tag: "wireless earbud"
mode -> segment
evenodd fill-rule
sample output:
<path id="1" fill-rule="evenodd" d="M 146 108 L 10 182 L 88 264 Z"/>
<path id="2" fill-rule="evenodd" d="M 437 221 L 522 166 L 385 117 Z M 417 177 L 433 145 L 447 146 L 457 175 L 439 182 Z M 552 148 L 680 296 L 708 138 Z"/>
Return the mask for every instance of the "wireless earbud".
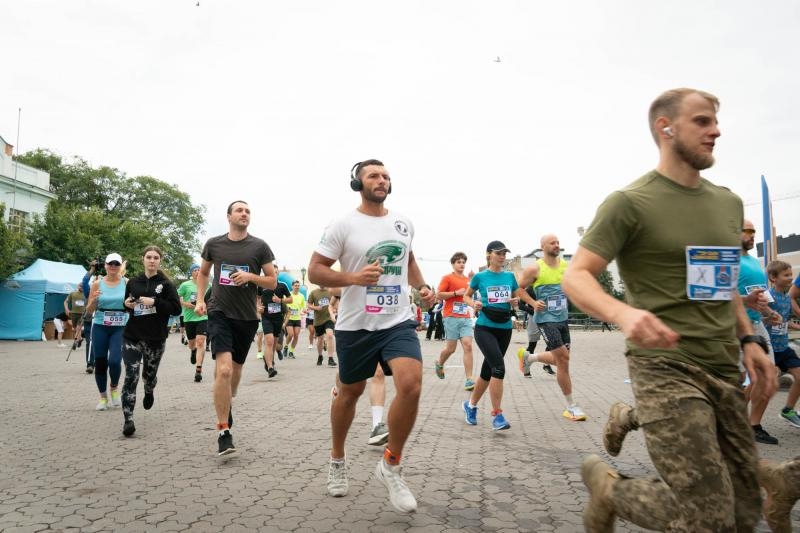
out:
<path id="1" fill-rule="evenodd" d="M 674 135 L 670 127 L 668 125 L 666 128 L 665 126 L 662 130 L 666 136 L 667 135 L 669 137 L 673 137 Z"/>

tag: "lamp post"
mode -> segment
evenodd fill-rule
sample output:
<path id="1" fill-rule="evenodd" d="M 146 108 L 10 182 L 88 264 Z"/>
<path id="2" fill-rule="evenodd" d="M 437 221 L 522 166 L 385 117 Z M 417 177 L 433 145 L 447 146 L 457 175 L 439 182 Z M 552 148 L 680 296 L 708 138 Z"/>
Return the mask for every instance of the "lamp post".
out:
<path id="1" fill-rule="evenodd" d="M 308 270 L 304 267 L 299 271 L 301 271 L 302 281 L 302 285 L 305 286 L 305 279 L 307 271 Z"/>

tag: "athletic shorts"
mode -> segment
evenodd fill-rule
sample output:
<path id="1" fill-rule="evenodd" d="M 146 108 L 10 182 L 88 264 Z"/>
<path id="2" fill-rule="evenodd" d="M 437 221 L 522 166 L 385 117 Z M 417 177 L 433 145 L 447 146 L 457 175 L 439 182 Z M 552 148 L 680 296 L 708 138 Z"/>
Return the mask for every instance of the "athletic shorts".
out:
<path id="1" fill-rule="evenodd" d="M 287 323 L 287 327 L 296 327 L 300 328 L 301 326 L 301 320 L 289 320 Z"/>
<path id="2" fill-rule="evenodd" d="M 528 336 L 528 343 L 538 342 L 541 337 L 541 332 L 532 315 L 529 314 L 527 317 L 527 324 L 526 329 Z"/>
<path id="3" fill-rule="evenodd" d="M 272 335 L 277 338 L 281 336 L 283 325 L 283 321 L 281 315 L 274 315 L 277 317 L 275 319 L 269 318 L 262 318 L 262 328 L 265 335 Z"/>
<path id="4" fill-rule="evenodd" d="M 73 329 L 76 329 L 81 320 L 82 315 L 80 314 L 70 314 L 70 319 Z"/>
<path id="5" fill-rule="evenodd" d="M 222 312 L 211 312 L 208 321 L 208 330 L 211 341 L 212 358 L 215 359 L 217 353 L 231 352 L 234 362 L 241 365 L 245 363 L 247 356 L 258 326 L 258 320 L 240 320 L 228 318 Z"/>
<path id="6" fill-rule="evenodd" d="M 314 328 L 315 332 L 315 336 L 320 337 L 325 335 L 327 329 L 331 329 L 332 331 L 335 327 L 334 322 L 329 320 L 319 325 L 315 325 Z"/>
<path id="7" fill-rule="evenodd" d="M 336 349 L 339 366 L 339 378 L 343 384 L 352 384 L 367 380 L 374 375 L 377 364 L 381 364 L 386 375 L 391 375 L 391 370 L 387 362 L 395 358 L 406 357 L 422 361 L 422 357 L 420 345 L 416 330 L 416 324 L 413 320 L 409 320 L 385 330 L 369 331 L 364 330 L 350 331 L 335 330 Z"/>
<path id="8" fill-rule="evenodd" d="M 56 318 L 53 319 L 53 321 L 55 328 L 58 333 L 63 333 L 65 328 L 65 322 L 60 319 L 56 317 Z"/>
<path id="9" fill-rule="evenodd" d="M 791 347 L 785 350 L 779 351 L 774 353 L 775 365 L 783 372 L 788 372 L 792 368 L 800 368 L 800 359 Z"/>
<path id="10" fill-rule="evenodd" d="M 456 340 L 467 337 L 473 337 L 473 332 L 472 319 L 468 317 L 443 317 L 443 323 L 446 340 Z"/>
<path id="11" fill-rule="evenodd" d="M 306 324 L 305 322 L 307 328 L 310 327 L 314 327 L 314 319 L 312 318 L 308 318 L 307 316 L 306 320 Z"/>
<path id="12" fill-rule="evenodd" d="M 551 322 L 538 324 L 538 327 L 546 343 L 546 347 L 548 351 L 554 350 L 563 346 L 565 346 L 569 350 L 571 341 L 568 323 L 564 321 L 562 322 Z"/>
<path id="13" fill-rule="evenodd" d="M 187 321 L 185 324 L 186 333 L 186 337 L 189 341 L 195 339 L 198 335 L 203 336 L 207 336 L 207 326 L 208 320 L 203 320 L 199 321 Z"/>

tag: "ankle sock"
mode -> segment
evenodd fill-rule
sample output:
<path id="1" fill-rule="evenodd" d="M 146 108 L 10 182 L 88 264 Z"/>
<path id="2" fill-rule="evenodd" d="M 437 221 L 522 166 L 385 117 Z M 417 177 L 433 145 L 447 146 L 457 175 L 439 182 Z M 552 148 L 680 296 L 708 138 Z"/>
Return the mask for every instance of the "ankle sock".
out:
<path id="1" fill-rule="evenodd" d="M 391 466 L 396 466 L 400 464 L 401 456 L 397 454 L 392 453 L 387 446 L 384 452 L 383 458 L 386 463 Z"/>

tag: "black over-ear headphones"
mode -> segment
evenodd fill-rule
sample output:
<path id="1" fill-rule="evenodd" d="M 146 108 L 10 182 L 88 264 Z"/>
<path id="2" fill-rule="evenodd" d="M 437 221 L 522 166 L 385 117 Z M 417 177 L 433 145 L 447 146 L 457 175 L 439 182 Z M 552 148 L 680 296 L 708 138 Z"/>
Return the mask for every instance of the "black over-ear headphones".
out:
<path id="1" fill-rule="evenodd" d="M 363 189 L 363 185 L 362 181 L 357 177 L 361 169 L 361 165 L 365 162 L 361 161 L 356 163 L 355 163 L 351 169 L 350 178 L 350 187 L 353 191 L 358 192 Z M 392 193 L 392 185 L 390 180 L 387 190 L 387 195 Z"/>

